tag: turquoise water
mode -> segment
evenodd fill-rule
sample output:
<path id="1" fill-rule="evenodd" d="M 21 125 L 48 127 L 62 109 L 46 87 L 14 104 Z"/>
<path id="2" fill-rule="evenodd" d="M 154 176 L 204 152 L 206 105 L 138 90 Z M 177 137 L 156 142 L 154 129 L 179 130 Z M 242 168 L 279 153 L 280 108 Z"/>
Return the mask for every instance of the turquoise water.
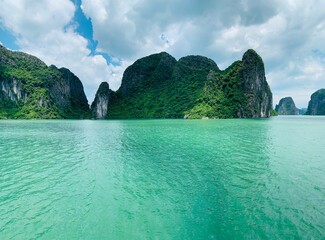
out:
<path id="1" fill-rule="evenodd" d="M 0 239 L 221 239 L 301 239 L 325 239 L 325 117 L 302 117 L 278 117 L 260 120 L 237 119 L 231 120 L 176 120 L 72 121 L 66 120 L 0 121 Z"/>

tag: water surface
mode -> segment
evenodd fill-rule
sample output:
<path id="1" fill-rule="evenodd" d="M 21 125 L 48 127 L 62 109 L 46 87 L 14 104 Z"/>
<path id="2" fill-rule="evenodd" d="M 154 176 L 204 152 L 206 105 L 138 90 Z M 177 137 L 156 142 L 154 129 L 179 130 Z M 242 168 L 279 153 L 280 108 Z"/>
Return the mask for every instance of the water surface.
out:
<path id="1" fill-rule="evenodd" d="M 202 120 L 158 120 L 86 121 L 70 120 L 0 121 L 0 239 L 221 239 L 261 239 L 325 238 L 325 117 L 294 116 L 265 119 Z"/>

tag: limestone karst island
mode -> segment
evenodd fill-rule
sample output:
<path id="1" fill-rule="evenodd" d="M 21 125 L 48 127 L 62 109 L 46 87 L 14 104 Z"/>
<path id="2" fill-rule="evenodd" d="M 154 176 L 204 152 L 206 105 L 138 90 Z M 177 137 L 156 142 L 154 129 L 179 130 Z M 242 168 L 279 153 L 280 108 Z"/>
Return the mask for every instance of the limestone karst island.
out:
<path id="1" fill-rule="evenodd" d="M 241 61 L 237 61 L 224 70 L 220 70 L 214 61 L 202 56 L 189 56 L 181 58 L 178 61 L 169 54 L 164 52 L 139 59 L 124 71 L 121 87 L 116 91 L 110 90 L 108 84 L 104 82 L 100 85 L 95 98 L 90 107 L 87 100 L 82 83 L 72 72 L 65 68 L 58 68 L 53 65 L 48 66 L 36 57 L 20 52 L 13 52 L 0 45 L 0 85 L 1 89 L 0 98 L 0 118 L 28 119 L 32 118 L 55 119 L 87 119 L 94 118 L 98 119 L 177 118 L 195 119 L 202 118 L 260 118 L 269 117 L 273 114 L 288 115 L 298 115 L 299 111 L 290 97 L 282 99 L 273 112 L 272 103 L 272 93 L 266 80 L 263 59 L 252 49 L 245 52 Z M 324 90 L 322 89 L 312 95 L 306 114 L 315 115 L 325 114 L 325 103 Z"/>
<path id="2" fill-rule="evenodd" d="M 259 0 L 220 1 L 178 0 L 95 0 L 0 0 L 0 240 L 54 239 L 127 240 L 211 240 L 325 239 L 325 5 L 325 1 Z"/>

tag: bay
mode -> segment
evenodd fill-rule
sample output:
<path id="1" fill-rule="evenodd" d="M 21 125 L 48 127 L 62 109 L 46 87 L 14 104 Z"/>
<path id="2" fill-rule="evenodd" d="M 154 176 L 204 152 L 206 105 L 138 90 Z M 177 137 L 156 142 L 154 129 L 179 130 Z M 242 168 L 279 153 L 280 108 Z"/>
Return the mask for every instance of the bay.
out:
<path id="1" fill-rule="evenodd" d="M 285 239 L 325 239 L 325 117 L 313 116 L 280 116 L 266 119 L 184 120 L 109 120 L 101 121 L 79 120 L 0 120 L 0 239 Z"/>

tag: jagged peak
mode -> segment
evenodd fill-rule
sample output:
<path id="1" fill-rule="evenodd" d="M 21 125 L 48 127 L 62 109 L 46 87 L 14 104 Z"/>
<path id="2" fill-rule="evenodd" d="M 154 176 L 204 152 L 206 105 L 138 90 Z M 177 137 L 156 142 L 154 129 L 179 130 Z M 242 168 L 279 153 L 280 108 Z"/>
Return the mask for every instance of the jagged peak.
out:
<path id="1" fill-rule="evenodd" d="M 249 49 L 243 54 L 242 61 L 244 62 L 248 62 L 246 61 L 253 62 L 251 61 L 262 63 L 264 65 L 263 61 L 259 54 L 254 50 L 253 49 Z"/>
<path id="2" fill-rule="evenodd" d="M 96 95 L 99 94 L 106 93 L 110 91 L 108 82 L 102 82 L 99 87 L 97 91 Z"/>

